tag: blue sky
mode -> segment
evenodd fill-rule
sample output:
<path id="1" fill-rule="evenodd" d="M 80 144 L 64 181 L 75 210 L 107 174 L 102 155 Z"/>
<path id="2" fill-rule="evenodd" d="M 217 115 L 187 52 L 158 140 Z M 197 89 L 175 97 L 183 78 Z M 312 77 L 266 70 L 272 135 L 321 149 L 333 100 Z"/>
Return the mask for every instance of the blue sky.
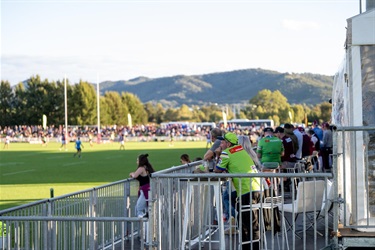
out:
<path id="1" fill-rule="evenodd" d="M 151 78 L 178 75 L 193 75 L 253 68 L 261 68 L 280 72 L 311 73 L 334 75 L 339 67 L 344 56 L 344 47 L 346 32 L 346 19 L 359 14 L 359 0 L 341 0 L 257 1 L 248 0 L 236 1 L 181 0 L 161 1 L 154 0 L 144 1 L 124 1 L 47 0 L 33 1 L 1 0 L 1 80 L 8 80 L 12 86 L 36 74 L 50 81 L 62 80 L 66 74 L 69 81 L 75 83 L 81 80 L 92 82 L 111 80 L 127 80 L 140 76 Z"/>

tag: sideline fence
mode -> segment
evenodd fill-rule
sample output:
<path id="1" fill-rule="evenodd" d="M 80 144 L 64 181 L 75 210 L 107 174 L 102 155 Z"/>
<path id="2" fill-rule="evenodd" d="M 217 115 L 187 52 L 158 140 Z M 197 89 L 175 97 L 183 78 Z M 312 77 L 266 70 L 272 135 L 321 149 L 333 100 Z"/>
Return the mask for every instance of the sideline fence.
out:
<path id="1" fill-rule="evenodd" d="M 144 247 L 150 249 L 224 249 L 239 249 L 239 235 L 226 235 L 224 244 L 218 244 L 220 229 L 220 219 L 216 212 L 221 203 L 215 196 L 213 184 L 224 182 L 229 178 L 239 178 L 243 181 L 250 177 L 268 178 L 281 180 L 285 178 L 296 178 L 301 183 L 313 182 L 313 190 L 302 189 L 303 193 L 299 195 L 293 184 L 290 193 L 285 192 L 281 181 L 281 200 L 271 191 L 271 206 L 277 205 L 279 213 L 271 213 L 270 220 L 260 226 L 261 237 L 269 249 L 298 249 L 345 248 L 353 246 L 375 246 L 375 237 L 365 232 L 360 236 L 343 234 L 342 226 L 351 230 L 370 231 L 375 229 L 373 204 L 374 176 L 375 128 L 359 127 L 337 128 L 334 132 L 333 167 L 332 173 L 267 173 L 245 174 L 193 174 L 192 172 L 201 162 L 174 167 L 152 174 L 149 201 L 149 218 L 138 219 L 131 216 L 137 198 L 138 182 L 129 179 L 59 197 L 40 201 L 14 208 L 0 211 L 0 219 L 2 223 L 2 234 L 5 238 L 0 246 L 6 249 L 39 249 L 45 247 L 49 249 L 139 249 Z M 308 203 L 318 204 L 317 187 L 318 181 L 323 181 L 324 191 L 323 198 L 320 202 L 325 207 L 313 206 L 312 211 L 307 211 Z M 302 196 L 302 211 L 296 221 L 291 215 L 298 211 L 298 206 L 291 202 Z M 279 220 L 281 227 L 286 227 L 288 231 L 276 230 L 275 221 Z M 259 210 L 261 219 L 267 216 L 262 203 Z M 191 182 L 208 183 L 208 187 L 203 189 L 203 184 L 192 187 Z M 190 187 L 195 194 L 190 201 L 187 196 Z M 333 180 L 331 192 L 328 192 L 329 182 Z M 286 204 L 293 204 L 291 211 L 286 209 Z M 362 219 L 360 224 L 352 219 Z M 241 223 L 236 227 L 241 232 Z M 187 209 L 188 203 L 193 205 Z M 279 219 L 273 216 L 279 214 Z"/>

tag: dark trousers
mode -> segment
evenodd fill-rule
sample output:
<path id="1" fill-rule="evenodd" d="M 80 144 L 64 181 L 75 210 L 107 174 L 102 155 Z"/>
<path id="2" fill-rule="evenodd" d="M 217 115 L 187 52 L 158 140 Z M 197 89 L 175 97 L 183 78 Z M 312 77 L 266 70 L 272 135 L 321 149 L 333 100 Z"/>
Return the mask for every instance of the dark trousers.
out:
<path id="1" fill-rule="evenodd" d="M 259 239 L 260 235 L 259 222 L 259 210 L 255 210 L 257 211 L 242 212 L 242 241 L 246 241 L 255 240 Z M 255 204 L 259 203 L 261 194 L 257 191 L 249 193 L 240 196 L 241 200 L 242 206 L 246 205 Z M 251 244 L 246 244 L 242 246 L 242 249 L 254 249 L 259 250 L 259 241 Z M 240 202 L 237 202 L 237 211 L 240 211 L 240 207 L 239 209 Z M 241 216 L 238 216 L 238 220 L 239 218 Z"/>
<path id="2" fill-rule="evenodd" d="M 324 147 L 322 147 L 320 152 L 321 152 L 323 167 L 323 169 L 330 169 L 331 167 L 329 163 L 329 155 L 332 154 L 332 148 Z"/>

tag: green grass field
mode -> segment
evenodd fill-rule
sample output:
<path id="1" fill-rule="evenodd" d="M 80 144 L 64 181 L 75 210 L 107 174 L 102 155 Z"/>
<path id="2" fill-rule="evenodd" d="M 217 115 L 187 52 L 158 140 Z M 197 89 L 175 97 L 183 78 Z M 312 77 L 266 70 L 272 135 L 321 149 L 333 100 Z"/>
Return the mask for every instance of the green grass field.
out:
<path id="1" fill-rule="evenodd" d="M 50 198 L 50 191 L 53 187 L 55 197 L 98 186 L 120 180 L 127 179 L 130 173 L 136 169 L 136 159 L 139 154 L 148 153 L 149 159 L 155 170 L 159 170 L 180 165 L 180 155 L 187 152 L 192 160 L 196 157 L 202 157 L 206 151 L 206 141 L 192 142 L 182 142 L 176 141 L 173 146 L 169 146 L 169 142 L 129 142 L 125 143 L 126 150 L 119 150 L 119 143 L 95 144 L 91 148 L 88 143 L 83 143 L 82 159 L 72 157 L 75 152 L 74 143 L 67 145 L 68 151 L 59 151 L 60 143 L 49 143 L 45 148 L 39 144 L 17 143 L 11 143 L 8 149 L 3 149 L 3 143 L 0 149 L 0 210 L 42 199 Z"/>

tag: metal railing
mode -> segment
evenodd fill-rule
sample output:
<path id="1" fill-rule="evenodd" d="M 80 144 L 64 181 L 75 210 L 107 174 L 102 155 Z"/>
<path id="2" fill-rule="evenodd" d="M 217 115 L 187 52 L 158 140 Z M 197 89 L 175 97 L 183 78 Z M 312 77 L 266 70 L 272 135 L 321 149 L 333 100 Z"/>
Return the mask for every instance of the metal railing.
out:
<path id="1" fill-rule="evenodd" d="M 0 218 L 3 240 L 0 245 L 4 249 L 103 249 L 108 245 L 113 246 L 114 242 L 119 240 L 130 239 L 134 240 L 134 236 L 141 236 L 142 232 L 138 230 L 143 227 L 142 219 L 132 217 L 134 207 L 137 199 L 138 185 L 138 181 L 127 179 L 98 187 L 54 198 L 39 201 L 13 208 L 0 211 Z M 140 241 L 136 245 L 144 244 L 144 237 L 139 237 Z"/>
<path id="2" fill-rule="evenodd" d="M 319 180 L 323 181 L 325 197 L 328 197 L 327 189 L 329 181 L 333 177 L 331 173 L 267 173 L 245 174 L 222 174 L 214 173 L 192 174 L 194 169 L 200 162 L 186 166 L 185 168 L 177 167 L 154 173 L 151 180 L 151 190 L 149 210 L 150 216 L 150 225 L 149 238 L 154 240 L 153 244 L 156 249 L 193 249 L 197 248 L 212 249 L 241 249 L 239 236 L 235 234 L 225 235 L 225 243 L 220 242 L 219 231 L 225 229 L 220 227 L 220 222 L 223 218 L 217 218 L 217 209 L 221 202 L 216 200 L 213 186 L 217 183 L 225 183 L 228 178 L 238 178 L 242 181 L 250 181 L 246 178 L 271 178 L 270 182 L 273 183 L 273 178 L 277 179 L 280 184 L 281 199 L 275 196 L 275 192 L 271 189 L 264 193 L 261 200 L 267 199 L 273 201 L 273 204 L 262 202 L 259 209 L 260 218 L 266 218 L 264 225 L 266 230 L 260 230 L 260 238 L 264 239 L 261 244 L 267 243 L 267 249 L 306 249 L 307 246 L 319 249 L 331 244 L 330 230 L 333 221 L 329 219 L 330 210 L 326 207 L 321 211 L 321 206 L 323 197 L 319 197 L 315 190 L 307 190 L 300 194 L 303 205 L 297 221 L 292 214 L 297 215 L 298 208 L 296 203 L 292 203 L 297 197 L 295 188 L 292 184 L 290 192 L 285 192 L 282 180 L 286 178 L 298 178 L 302 184 L 309 181 L 315 183 Z M 237 234 L 242 231 L 242 223 L 252 223 L 242 221 L 239 214 L 236 230 Z M 285 211 L 285 203 L 291 203 L 292 213 Z M 312 203 L 321 205 L 315 205 L 312 210 L 308 210 L 309 199 L 313 199 Z M 186 196 L 190 187 L 193 193 L 191 202 Z M 203 185 L 192 188 L 191 182 L 197 182 Z M 225 222 L 224 228 L 228 229 L 231 225 Z M 208 183 L 208 191 L 201 188 Z M 308 192 L 314 195 L 307 198 Z M 236 205 L 229 201 L 229 206 Z M 266 210 L 270 207 L 274 209 Z"/>
<path id="3" fill-rule="evenodd" d="M 335 244 L 340 246 L 344 249 L 348 247 L 366 247 L 371 246 L 375 247 L 375 149 L 375 126 L 358 127 L 335 127 L 333 131 L 333 172 L 335 177 L 334 188 L 334 202 L 339 206 L 334 210 L 334 220 Z M 362 232 L 360 236 L 350 232 Z"/>
<path id="4" fill-rule="evenodd" d="M 144 247 L 151 249 L 176 249 L 201 247 L 205 249 L 219 249 L 223 246 L 218 244 L 219 226 L 222 218 L 218 218 L 217 209 L 221 203 L 215 197 L 213 185 L 217 183 L 225 183 L 228 178 L 238 178 L 242 181 L 248 181 L 244 178 L 261 178 L 280 181 L 280 200 L 270 188 L 268 200 L 275 201 L 271 206 L 277 210 L 267 211 L 266 192 L 264 192 L 259 212 L 261 218 L 268 218 L 260 229 L 260 237 L 269 249 L 320 249 L 327 246 L 335 248 L 350 246 L 350 241 L 342 242 L 338 234 L 339 223 L 351 229 L 375 229 L 371 222 L 374 215 L 374 150 L 374 127 L 347 127 L 334 129 L 333 167 L 331 173 L 265 173 L 243 174 L 192 174 L 193 170 L 203 162 L 198 162 L 170 168 L 152 174 L 149 201 L 149 219 L 135 218 L 131 216 L 137 197 L 138 181 L 125 180 L 88 190 L 41 201 L 10 209 L 0 211 L 0 219 L 7 235 L 0 246 L 6 249 L 37 249 L 42 246 L 47 246 L 53 249 L 124 249 Z M 296 201 L 298 192 L 292 184 L 290 192 L 286 191 L 282 180 L 287 178 L 298 179 L 301 183 L 323 181 L 324 188 L 323 203 L 332 203 L 323 209 L 316 205 L 311 211 L 302 211 L 294 221 L 297 209 Z M 225 249 L 239 249 L 239 234 L 225 236 Z M 302 193 L 302 203 L 306 210 L 308 192 Z M 235 224 L 237 233 L 242 232 L 242 220 Z M 191 186 L 192 182 L 208 183 L 207 187 Z M 311 199 L 318 205 L 319 201 L 315 190 L 309 191 L 314 193 Z M 327 192 L 330 180 L 332 180 L 333 194 Z M 188 186 L 192 194 L 191 202 L 187 198 Z M 286 204 L 292 204 L 292 212 L 286 210 Z M 352 218 L 360 219 L 364 217 L 361 224 L 356 223 Z M 227 220 L 224 225 L 225 229 L 230 228 Z M 186 231 L 186 239 L 183 239 L 184 228 Z M 192 206 L 188 210 L 187 203 Z"/>
<path id="5" fill-rule="evenodd" d="M 136 241 L 138 239 L 144 239 L 143 226 L 148 220 L 144 218 L 110 217 L 80 217 L 58 216 L 51 217 L 47 216 L 5 216 L 0 218 L 5 228 L 7 233 L 3 239 L 0 248 L 3 249 L 100 249 L 112 249 L 116 248 L 127 249 L 135 249 L 144 248 L 145 244 L 144 240 Z"/>

